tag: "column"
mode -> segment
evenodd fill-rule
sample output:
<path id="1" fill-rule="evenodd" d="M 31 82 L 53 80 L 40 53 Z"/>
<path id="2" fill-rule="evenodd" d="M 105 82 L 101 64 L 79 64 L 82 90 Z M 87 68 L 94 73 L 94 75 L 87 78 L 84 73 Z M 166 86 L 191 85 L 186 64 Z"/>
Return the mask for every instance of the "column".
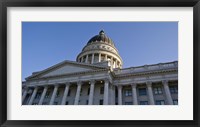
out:
<path id="1" fill-rule="evenodd" d="M 54 87 L 53 93 L 51 97 L 51 99 L 49 105 L 53 105 L 54 103 L 54 102 L 58 88 L 58 84 L 57 83 Z"/>
<path id="2" fill-rule="evenodd" d="M 111 57 L 111 63 L 112 69 L 114 67 L 113 62 L 113 57 Z"/>
<path id="3" fill-rule="evenodd" d="M 94 89 L 95 81 L 93 80 L 89 82 L 91 83 L 90 86 L 90 90 L 89 97 L 89 101 L 88 105 L 92 105 L 93 103 Z"/>
<path id="4" fill-rule="evenodd" d="M 152 83 L 150 82 L 145 83 L 147 84 L 148 93 L 149 101 L 150 105 L 155 105 L 154 100 L 152 88 Z"/>
<path id="5" fill-rule="evenodd" d="M 74 105 L 78 105 L 80 96 L 81 86 L 81 82 L 78 82 L 77 85 L 77 89 L 75 98 Z"/>
<path id="6" fill-rule="evenodd" d="M 109 82 L 107 78 L 104 82 L 105 82 L 104 85 L 104 96 L 103 105 L 108 105 L 108 101 L 109 91 Z"/>
<path id="7" fill-rule="evenodd" d="M 83 57 L 81 57 L 81 64 L 83 61 Z"/>
<path id="8" fill-rule="evenodd" d="M 62 100 L 61 105 L 65 105 L 67 97 L 69 91 L 70 83 L 66 83 L 65 86 L 65 88 Z"/>
<path id="9" fill-rule="evenodd" d="M 105 54 L 105 59 L 107 62 L 107 54 Z"/>
<path id="10" fill-rule="evenodd" d="M 91 63 L 93 64 L 94 62 L 94 54 L 93 52 L 92 57 Z"/>
<path id="11" fill-rule="evenodd" d="M 122 105 L 122 86 L 120 84 L 118 87 L 118 105 Z"/>
<path id="12" fill-rule="evenodd" d="M 137 94 L 136 86 L 138 85 L 135 84 L 130 85 L 132 86 L 132 91 L 133 103 L 134 105 L 138 105 Z"/>
<path id="13" fill-rule="evenodd" d="M 86 55 L 86 58 L 85 63 L 88 63 L 88 55 Z"/>
<path id="14" fill-rule="evenodd" d="M 99 62 L 101 62 L 101 53 L 99 53 Z"/>
<path id="15" fill-rule="evenodd" d="M 164 88 L 166 96 L 167 102 L 169 105 L 173 105 L 173 103 L 171 95 L 168 84 L 168 81 L 164 80 L 165 81 L 162 81 Z"/>
<path id="16" fill-rule="evenodd" d="M 116 59 L 116 68 L 118 68 L 118 61 Z"/>
<path id="17" fill-rule="evenodd" d="M 28 88 L 25 88 L 25 89 L 22 96 L 22 105 L 23 103 L 23 102 L 25 98 L 26 97 L 28 92 Z"/>
<path id="18" fill-rule="evenodd" d="M 38 104 L 41 105 L 42 105 L 43 101 L 47 91 L 48 87 L 49 86 L 45 86 L 42 93 L 41 97 Z"/>
<path id="19" fill-rule="evenodd" d="M 32 105 L 34 99 L 36 95 L 38 88 L 39 87 L 35 87 L 31 97 L 29 102 L 28 105 Z"/>
<path id="20" fill-rule="evenodd" d="M 116 68 L 116 60 L 113 60 L 113 68 Z"/>

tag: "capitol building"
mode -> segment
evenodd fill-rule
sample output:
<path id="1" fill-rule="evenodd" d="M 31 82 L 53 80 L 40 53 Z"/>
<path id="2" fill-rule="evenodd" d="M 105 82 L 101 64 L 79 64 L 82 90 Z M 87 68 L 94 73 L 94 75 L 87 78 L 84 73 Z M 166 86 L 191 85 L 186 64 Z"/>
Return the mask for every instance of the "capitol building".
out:
<path id="1" fill-rule="evenodd" d="M 66 60 L 38 72 L 34 72 L 22 82 L 22 105 L 178 105 L 178 61 L 174 61 L 166 63 L 157 63 L 150 65 L 145 65 L 127 68 L 123 68 L 123 60 L 120 56 L 120 53 L 111 38 L 107 36 L 105 32 L 102 30 L 95 36 L 90 39 L 82 50 L 78 55 L 75 61 Z"/>

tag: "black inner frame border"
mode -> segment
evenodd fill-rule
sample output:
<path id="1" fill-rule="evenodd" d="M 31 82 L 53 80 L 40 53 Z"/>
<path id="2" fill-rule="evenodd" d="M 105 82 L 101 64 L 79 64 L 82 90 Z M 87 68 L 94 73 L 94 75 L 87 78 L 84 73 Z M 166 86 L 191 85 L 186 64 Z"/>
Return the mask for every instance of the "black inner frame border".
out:
<path id="1" fill-rule="evenodd" d="M 198 86 L 199 82 L 199 69 L 198 65 L 200 62 L 198 58 L 200 53 L 198 50 L 199 46 L 200 26 L 199 24 L 200 20 L 200 0 L 108 0 L 110 1 L 102 0 L 95 0 L 97 1 L 91 0 L 51 0 L 2 0 L 0 3 L 0 22 L 1 26 L 0 33 L 0 64 L 0 107 L 0 125 L 3 126 L 65 126 L 97 126 L 102 126 L 100 125 L 109 126 L 136 126 L 140 127 L 151 126 L 159 126 L 163 127 L 168 126 L 179 126 L 192 127 L 200 125 L 200 121 L 199 116 L 200 112 L 199 108 L 200 104 L 199 98 L 200 94 L 198 91 L 200 87 Z M 193 55 L 194 53 L 193 60 L 193 107 L 194 111 L 193 112 L 193 116 L 194 120 L 134 120 L 57 120 L 27 120 L 29 121 L 24 120 L 20 121 L 14 120 L 7 120 L 7 7 L 193 7 Z"/>

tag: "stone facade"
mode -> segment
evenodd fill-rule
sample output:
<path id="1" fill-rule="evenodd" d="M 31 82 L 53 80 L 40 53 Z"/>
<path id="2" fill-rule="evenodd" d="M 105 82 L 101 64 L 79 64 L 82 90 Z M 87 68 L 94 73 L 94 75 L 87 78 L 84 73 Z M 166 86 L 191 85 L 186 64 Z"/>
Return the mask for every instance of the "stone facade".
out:
<path id="1" fill-rule="evenodd" d="M 22 83 L 22 104 L 25 105 L 178 105 L 178 61 L 140 66 L 138 67 L 122 68 L 123 62 L 112 40 L 105 35 L 104 31 L 100 31 L 99 35 L 97 35 L 90 39 L 82 51 L 77 57 L 76 62 L 66 60 L 42 71 L 38 72 L 34 72 L 31 76 L 27 77 L 25 82 Z"/>

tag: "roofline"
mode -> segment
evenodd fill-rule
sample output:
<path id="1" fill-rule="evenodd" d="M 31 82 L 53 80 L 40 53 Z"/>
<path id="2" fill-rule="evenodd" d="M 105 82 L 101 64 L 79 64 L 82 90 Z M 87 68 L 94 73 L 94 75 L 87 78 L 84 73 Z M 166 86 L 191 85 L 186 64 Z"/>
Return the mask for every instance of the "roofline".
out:
<path id="1" fill-rule="evenodd" d="M 35 77 L 42 74 L 47 71 L 55 68 L 58 67 L 58 66 L 63 64 L 67 62 L 68 63 L 79 65 L 87 66 L 90 67 L 102 69 L 106 69 L 108 67 L 104 67 L 96 65 L 83 63 L 73 61 L 65 60 L 61 62 L 49 67 L 50 68 L 47 68 L 41 71 L 34 75 L 29 76 L 26 78 L 24 79 L 27 80 L 31 78 Z"/>
<path id="2" fill-rule="evenodd" d="M 105 69 L 93 70 L 85 71 L 81 72 L 77 72 L 64 74 L 57 75 L 44 77 L 38 78 L 32 77 L 34 78 L 29 80 L 29 81 L 34 80 L 42 79 L 46 79 L 58 77 L 68 76 L 81 75 L 86 74 L 84 73 L 92 74 L 90 73 L 100 72 L 107 71 L 110 69 L 108 68 L 103 68 Z"/>
<path id="3" fill-rule="evenodd" d="M 179 61 L 173 61 L 171 62 L 159 63 L 155 64 L 151 64 L 147 65 L 148 64 L 140 66 L 131 67 L 120 69 L 121 70 L 125 70 L 135 68 L 140 68 L 146 66 L 153 66 L 161 64 L 166 64 L 175 63 Z"/>

